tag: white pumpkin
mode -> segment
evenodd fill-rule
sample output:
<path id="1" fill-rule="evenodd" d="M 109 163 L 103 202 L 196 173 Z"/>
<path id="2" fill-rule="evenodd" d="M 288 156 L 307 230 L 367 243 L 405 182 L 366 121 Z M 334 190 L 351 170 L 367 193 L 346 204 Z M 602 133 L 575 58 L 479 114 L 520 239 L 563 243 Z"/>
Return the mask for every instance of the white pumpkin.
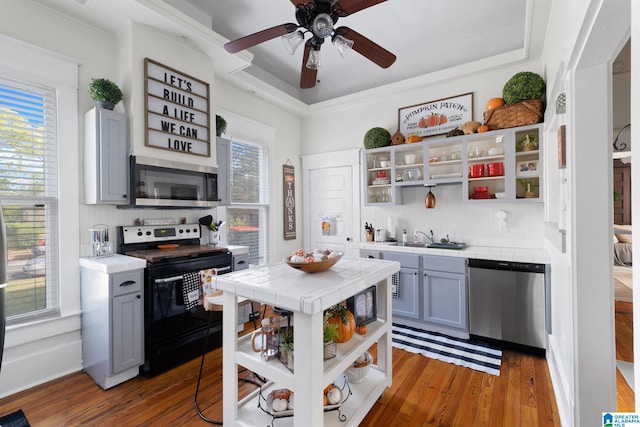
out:
<path id="1" fill-rule="evenodd" d="M 327 393 L 327 403 L 330 405 L 334 405 L 339 404 L 342 400 L 342 391 L 337 387 L 332 387 Z"/>
<path id="2" fill-rule="evenodd" d="M 288 406 L 288 401 L 285 399 L 274 399 L 272 403 L 272 408 L 274 412 L 279 412 L 287 410 Z"/>

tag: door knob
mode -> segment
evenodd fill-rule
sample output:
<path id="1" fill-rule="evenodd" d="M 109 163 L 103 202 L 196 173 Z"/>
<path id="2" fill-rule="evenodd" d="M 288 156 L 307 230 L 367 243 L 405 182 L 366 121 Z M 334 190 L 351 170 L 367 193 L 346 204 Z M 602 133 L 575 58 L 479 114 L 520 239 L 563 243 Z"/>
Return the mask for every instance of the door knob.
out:
<path id="1" fill-rule="evenodd" d="M 348 236 L 346 239 L 347 242 L 350 242 L 351 240 L 350 236 L 349 238 Z"/>

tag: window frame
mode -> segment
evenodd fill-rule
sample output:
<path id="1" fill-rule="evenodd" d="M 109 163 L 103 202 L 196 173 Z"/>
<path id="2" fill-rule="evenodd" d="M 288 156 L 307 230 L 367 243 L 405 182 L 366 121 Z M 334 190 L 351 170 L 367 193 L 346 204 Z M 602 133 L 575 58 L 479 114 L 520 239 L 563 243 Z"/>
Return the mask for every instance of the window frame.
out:
<path id="1" fill-rule="evenodd" d="M 51 272 L 52 280 L 57 280 L 58 292 L 58 313 L 53 319 L 49 316 L 37 317 L 26 316 L 18 322 L 8 323 L 5 344 L 6 348 L 46 336 L 55 335 L 77 330 L 81 311 L 78 261 L 79 257 L 79 193 L 78 176 L 81 170 L 79 158 L 78 107 L 78 60 L 30 44 L 7 36 L 0 36 L 0 50 L 3 54 L 0 58 L 0 78 L 53 88 L 56 94 L 56 133 L 58 156 L 57 177 L 58 181 L 57 208 L 57 218 L 48 231 L 58 234 L 57 246 L 54 250 L 58 253 L 58 260 L 52 260 Z M 24 335 L 25 327 L 34 332 Z M 76 321 L 68 322 L 67 318 L 75 318 Z"/>

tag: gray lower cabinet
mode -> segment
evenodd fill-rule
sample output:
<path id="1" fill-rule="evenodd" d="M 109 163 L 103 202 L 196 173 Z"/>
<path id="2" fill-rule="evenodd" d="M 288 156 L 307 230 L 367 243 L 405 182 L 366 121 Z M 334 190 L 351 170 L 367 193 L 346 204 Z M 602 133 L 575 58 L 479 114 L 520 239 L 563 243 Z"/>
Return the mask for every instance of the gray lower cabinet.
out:
<path id="1" fill-rule="evenodd" d="M 400 316 L 413 319 L 421 319 L 420 306 L 420 294 L 422 278 L 420 272 L 420 256 L 416 255 L 391 252 L 382 252 L 382 259 L 400 262 L 401 268 L 399 272 L 394 274 L 392 278 L 396 292 L 392 294 L 392 314 L 395 316 Z"/>
<path id="2" fill-rule="evenodd" d="M 81 267 L 81 276 L 83 363 L 84 370 L 103 388 L 107 389 L 138 375 L 139 367 L 144 361 L 143 300 L 143 269 L 138 269 L 108 274 L 91 268 Z"/>
<path id="3" fill-rule="evenodd" d="M 435 256 L 424 256 L 394 252 L 382 252 L 383 259 L 401 262 L 400 272 L 393 276 L 394 283 L 397 287 L 397 293 L 392 296 L 392 311 L 393 315 L 427 325 L 441 326 L 468 333 L 467 263 L 466 258 Z"/>
<path id="4" fill-rule="evenodd" d="M 423 283 L 424 287 L 423 300 L 423 320 L 432 323 L 468 331 L 467 267 L 467 258 L 462 258 L 435 256 L 423 256 Z"/>

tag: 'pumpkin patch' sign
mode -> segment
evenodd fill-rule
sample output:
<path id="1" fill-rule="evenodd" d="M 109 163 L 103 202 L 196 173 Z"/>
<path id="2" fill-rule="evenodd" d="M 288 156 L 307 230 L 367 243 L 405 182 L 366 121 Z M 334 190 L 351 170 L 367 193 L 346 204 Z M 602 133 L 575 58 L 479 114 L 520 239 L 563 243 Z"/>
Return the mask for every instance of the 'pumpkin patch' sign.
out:
<path id="1" fill-rule="evenodd" d="M 473 93 L 466 94 L 401 108 L 398 111 L 398 129 L 403 135 L 414 134 L 423 137 L 445 134 L 451 130 L 461 126 L 465 122 L 473 120 Z"/>

